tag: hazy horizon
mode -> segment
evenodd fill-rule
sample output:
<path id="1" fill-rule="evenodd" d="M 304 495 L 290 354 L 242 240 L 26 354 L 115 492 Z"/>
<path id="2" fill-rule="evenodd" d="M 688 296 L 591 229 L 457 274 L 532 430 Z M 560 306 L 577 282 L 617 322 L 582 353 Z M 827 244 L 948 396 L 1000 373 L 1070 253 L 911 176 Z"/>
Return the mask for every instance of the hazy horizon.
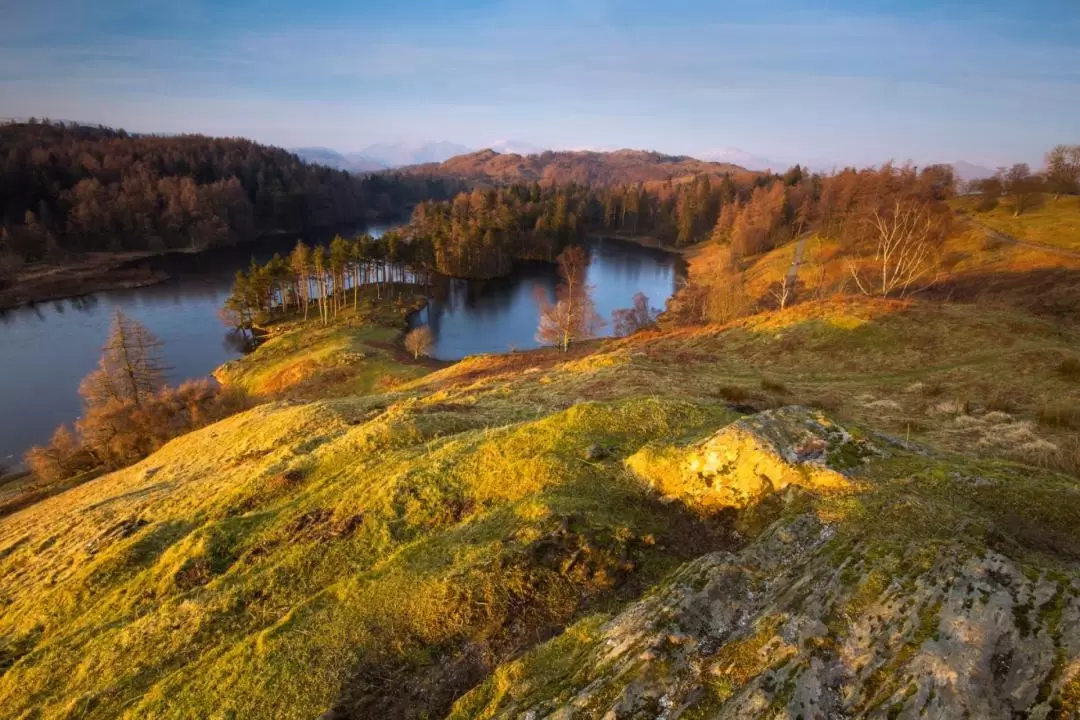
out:
<path id="1" fill-rule="evenodd" d="M 668 2 L 662 8 L 640 1 L 551 2 L 539 7 L 511 0 L 452 3 L 435 0 L 349 6 L 323 1 L 298 11 L 287 3 L 177 2 L 159 8 L 118 0 L 90 7 L 74 0 L 55 0 L 11 8 L 0 36 L 0 115 L 72 119 L 143 132 L 240 136 L 283 147 L 324 147 L 352 153 L 379 142 L 450 142 L 481 149 L 505 139 L 551 149 L 639 149 L 702 157 L 728 147 L 781 162 L 822 160 L 836 165 L 965 161 L 990 167 L 1021 161 L 1040 166 L 1043 153 L 1055 144 L 1076 141 L 1080 102 L 1080 5 L 1062 1 L 1041 2 L 1040 11 L 994 0 L 977 9 L 961 2 L 783 2 L 764 8 L 721 8 L 696 0 Z"/>

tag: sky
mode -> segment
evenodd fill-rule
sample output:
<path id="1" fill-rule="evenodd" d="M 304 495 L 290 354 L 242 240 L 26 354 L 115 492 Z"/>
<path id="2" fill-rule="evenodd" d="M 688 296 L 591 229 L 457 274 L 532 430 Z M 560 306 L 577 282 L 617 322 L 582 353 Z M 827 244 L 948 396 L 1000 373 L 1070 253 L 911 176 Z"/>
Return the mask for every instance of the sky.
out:
<path id="1" fill-rule="evenodd" d="M 1022 161 L 1038 166 L 1045 151 L 1057 143 L 1080 143 L 1080 0 L 772 0 L 768 2 L 717 0 L 309 0 L 303 3 L 274 0 L 0 0 L 0 117 L 43 117 L 99 123 L 138 132 L 191 132 L 244 137 L 285 147 L 324 146 L 351 152 L 376 142 L 447 140 L 479 148 L 504 139 L 553 148 L 637 148 L 700 156 L 719 148 L 738 148 L 771 158 L 865 165 L 891 159 L 920 163 L 962 160 L 993 166 Z"/>

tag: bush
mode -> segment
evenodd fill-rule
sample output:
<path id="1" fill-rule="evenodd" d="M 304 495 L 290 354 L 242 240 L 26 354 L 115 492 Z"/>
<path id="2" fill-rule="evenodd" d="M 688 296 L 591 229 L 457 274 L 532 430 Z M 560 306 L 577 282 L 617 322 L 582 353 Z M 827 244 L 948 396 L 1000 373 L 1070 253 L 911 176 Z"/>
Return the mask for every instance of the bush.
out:
<path id="1" fill-rule="evenodd" d="M 77 434 L 63 426 L 57 429 L 48 446 L 32 448 L 24 457 L 34 476 L 45 482 L 57 482 L 95 468 L 114 471 L 138 461 L 155 451 L 173 438 L 217 421 L 248 408 L 252 403 L 246 394 L 233 388 L 224 388 L 208 380 L 187 381 L 177 388 L 166 388 L 140 401 L 111 399 L 88 406 L 76 426 Z"/>
<path id="2" fill-rule="evenodd" d="M 786 395 L 790 393 L 789 389 L 782 383 L 777 380 L 768 378 L 763 378 L 761 381 L 761 388 L 767 392 L 779 395 Z"/>
<path id="3" fill-rule="evenodd" d="M 32 447 L 25 455 L 25 462 L 35 477 L 46 483 L 56 483 L 94 468 L 96 463 L 90 452 L 82 446 L 73 432 L 65 425 L 60 425 L 53 434 L 48 445 Z"/>
<path id="4" fill-rule="evenodd" d="M 429 327 L 425 325 L 417 327 L 410 331 L 405 337 L 404 343 L 406 350 L 412 354 L 414 359 L 418 359 L 421 355 L 428 356 L 434 343 L 434 337 Z"/>
<path id="5" fill-rule="evenodd" d="M 134 463 L 152 453 L 173 438 L 217 421 L 251 406 L 246 394 L 234 389 L 221 387 L 208 380 L 187 381 L 177 388 L 166 388 L 138 403 L 131 400 L 111 400 L 90 406 L 77 425 L 83 444 L 109 469 L 116 469 Z"/>

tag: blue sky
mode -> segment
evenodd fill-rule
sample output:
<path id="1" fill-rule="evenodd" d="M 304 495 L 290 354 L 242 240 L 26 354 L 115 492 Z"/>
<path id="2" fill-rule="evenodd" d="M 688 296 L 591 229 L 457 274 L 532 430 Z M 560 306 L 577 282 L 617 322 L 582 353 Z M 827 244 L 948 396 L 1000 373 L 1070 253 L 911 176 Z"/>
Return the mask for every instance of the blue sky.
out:
<path id="1" fill-rule="evenodd" d="M 775 159 L 818 158 L 840 163 L 871 164 L 891 158 L 921 162 L 962 159 L 994 166 L 1020 160 L 1038 164 L 1045 149 L 1060 142 L 1080 142 L 1080 0 L 891 1 L 729 2 L 722 0 L 436 0 L 272 2 L 168 0 L 0 0 L 0 116 L 39 116 L 97 122 L 133 130 L 240 135 L 283 146 L 322 145 L 349 152 L 378 141 L 449 140 L 476 147 L 507 139 L 548 147 L 642 148 L 701 155 L 715 148 L 736 147 Z"/>

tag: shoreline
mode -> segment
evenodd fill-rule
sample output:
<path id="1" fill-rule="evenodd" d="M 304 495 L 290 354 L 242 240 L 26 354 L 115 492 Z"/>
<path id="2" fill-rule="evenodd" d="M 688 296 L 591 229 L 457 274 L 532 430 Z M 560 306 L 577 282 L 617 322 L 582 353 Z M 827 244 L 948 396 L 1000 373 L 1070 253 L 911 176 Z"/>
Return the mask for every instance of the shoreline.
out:
<path id="1" fill-rule="evenodd" d="M 300 230 L 275 230 L 264 232 L 253 238 L 233 245 L 208 247 L 203 249 L 175 248 L 158 251 L 143 250 L 114 253 L 102 252 L 87 253 L 62 262 L 39 261 L 24 266 L 8 286 L 0 287 L 0 311 L 13 310 L 25 306 L 80 297 L 99 292 L 147 287 L 167 281 L 171 277 L 166 271 L 140 265 L 152 260 L 171 257 L 196 256 L 219 249 L 256 245 L 262 241 L 301 236 L 306 233 L 327 231 L 333 228 L 309 228 Z M 368 225 L 384 221 L 376 218 L 366 221 Z"/>
<path id="2" fill-rule="evenodd" d="M 694 245 L 679 248 L 660 245 L 658 240 L 651 236 L 639 235 L 631 236 L 607 233 L 591 233 L 586 237 L 593 240 L 611 240 L 633 244 L 648 249 L 656 250 L 675 255 L 686 257 L 691 249 L 695 247 Z"/>
<path id="3" fill-rule="evenodd" d="M 97 292 L 144 287 L 160 283 L 169 279 L 169 274 L 163 271 L 132 265 L 157 256 L 161 253 L 141 252 L 118 255 L 100 254 L 65 263 L 55 264 L 35 264 L 22 271 L 10 285 L 0 290 L 0 311 L 13 310 L 21 307 L 90 295 Z"/>

